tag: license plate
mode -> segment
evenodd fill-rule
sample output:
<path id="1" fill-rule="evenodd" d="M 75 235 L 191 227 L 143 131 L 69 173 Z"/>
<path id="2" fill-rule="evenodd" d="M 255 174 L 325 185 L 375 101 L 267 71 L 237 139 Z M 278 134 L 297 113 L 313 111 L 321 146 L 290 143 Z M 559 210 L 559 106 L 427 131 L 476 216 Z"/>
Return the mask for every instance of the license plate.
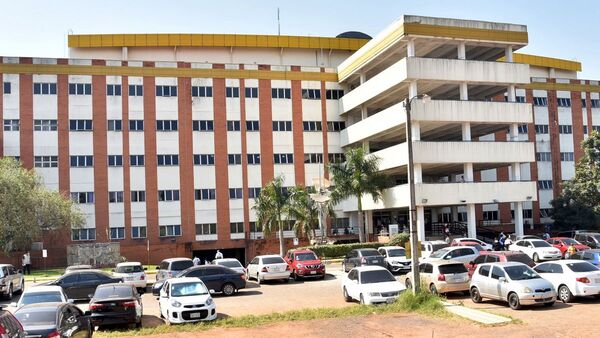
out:
<path id="1" fill-rule="evenodd" d="M 131 277 L 125 277 L 124 280 L 127 281 L 131 281 L 135 278 Z"/>
<path id="2" fill-rule="evenodd" d="M 377 260 L 373 260 L 373 263 L 378 263 L 381 261 Z"/>
<path id="3" fill-rule="evenodd" d="M 194 313 L 190 313 L 190 318 L 200 318 L 201 316 L 202 315 L 198 312 Z"/>
<path id="4" fill-rule="evenodd" d="M 310 271 L 310 274 L 315 274 L 318 272 L 314 271 Z"/>

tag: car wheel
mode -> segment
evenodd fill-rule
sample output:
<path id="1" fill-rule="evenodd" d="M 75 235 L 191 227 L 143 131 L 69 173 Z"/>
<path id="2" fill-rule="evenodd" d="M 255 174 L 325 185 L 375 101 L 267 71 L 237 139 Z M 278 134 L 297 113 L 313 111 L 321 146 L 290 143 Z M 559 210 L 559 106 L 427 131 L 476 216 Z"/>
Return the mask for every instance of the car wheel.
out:
<path id="1" fill-rule="evenodd" d="M 472 289 L 471 287 L 470 294 L 471 298 L 474 303 L 480 303 L 482 300 L 481 296 L 477 287 L 473 287 Z"/>
<path id="2" fill-rule="evenodd" d="M 261 281 L 259 277 L 259 276 L 258 272 L 256 276 L 257 284 L 260 285 L 261 283 Z"/>
<path id="3" fill-rule="evenodd" d="M 346 302 L 351 302 L 352 300 L 352 298 L 348 295 L 346 287 L 344 287 L 343 290 L 343 295 Z"/>
<path id="4" fill-rule="evenodd" d="M 534 252 L 533 257 L 534 262 L 538 263 L 540 262 L 539 257 L 537 253 L 535 253 Z"/>
<path id="5" fill-rule="evenodd" d="M 13 289 L 12 285 L 9 285 L 9 287 L 8 291 L 6 295 L 6 297 L 8 300 L 12 300 L 13 296 Z"/>
<path id="6" fill-rule="evenodd" d="M 229 296 L 233 295 L 235 292 L 235 286 L 231 283 L 225 283 L 222 287 L 222 291 L 224 295 Z"/>
<path id="7" fill-rule="evenodd" d="M 568 303 L 572 301 L 573 300 L 573 296 L 569 289 L 566 285 L 561 285 L 558 290 L 558 298 L 564 303 Z"/>
<path id="8" fill-rule="evenodd" d="M 432 283 L 431 285 L 430 283 L 429 290 L 432 294 L 437 295 L 438 293 L 438 291 L 435 285 L 435 284 Z"/>
<path id="9" fill-rule="evenodd" d="M 293 275 L 293 279 L 296 281 L 299 281 L 300 278 L 297 274 L 295 270 L 293 270 L 292 275 Z"/>
<path id="10" fill-rule="evenodd" d="M 508 297 L 508 301 L 510 308 L 514 310 L 518 310 L 521 309 L 521 306 L 519 298 L 517 294 L 515 293 L 511 293 Z"/>
<path id="11" fill-rule="evenodd" d="M 411 279 L 406 279 L 405 284 L 405 286 L 407 290 L 411 290 L 412 292 L 412 284 L 410 280 Z"/>
<path id="12" fill-rule="evenodd" d="M 361 293 L 360 298 L 360 304 L 365 305 L 366 305 L 363 295 Z"/>

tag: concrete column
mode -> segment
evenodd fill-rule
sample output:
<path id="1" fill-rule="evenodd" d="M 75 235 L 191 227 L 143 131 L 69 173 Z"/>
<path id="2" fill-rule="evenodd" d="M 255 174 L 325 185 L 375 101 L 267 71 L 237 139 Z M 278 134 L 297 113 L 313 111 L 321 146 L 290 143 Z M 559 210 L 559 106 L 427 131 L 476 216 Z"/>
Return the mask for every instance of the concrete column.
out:
<path id="1" fill-rule="evenodd" d="M 518 128 L 518 124 L 515 123 L 510 125 L 510 141 L 518 141 L 518 134 L 519 136 Z"/>
<path id="2" fill-rule="evenodd" d="M 407 57 L 414 57 L 415 55 L 415 45 L 414 40 L 409 40 L 407 43 Z"/>
<path id="3" fill-rule="evenodd" d="M 127 61 L 128 59 L 128 47 L 124 46 L 123 48 L 122 46 L 122 59 L 123 61 Z"/>
<path id="4" fill-rule="evenodd" d="M 473 182 L 474 180 L 473 168 L 473 164 L 471 163 L 466 163 L 463 165 L 464 169 L 464 181 L 467 182 Z"/>
<path id="5" fill-rule="evenodd" d="M 416 210 L 417 218 L 417 236 L 419 241 L 424 241 L 425 239 L 425 226 L 424 207 L 422 206 L 417 206 Z"/>
<path id="6" fill-rule="evenodd" d="M 516 89 L 515 85 L 509 85 L 507 89 L 507 101 L 510 102 L 516 102 Z"/>
<path id="7" fill-rule="evenodd" d="M 462 82 L 461 84 L 460 82 L 459 88 L 460 100 L 464 100 L 464 101 L 468 100 L 468 85 L 466 82 Z"/>
<path id="8" fill-rule="evenodd" d="M 463 60 L 467 59 L 466 58 L 466 46 L 465 42 L 460 42 L 458 46 L 458 59 Z"/>
<path id="9" fill-rule="evenodd" d="M 360 84 L 364 84 L 362 83 L 366 82 L 366 75 L 365 73 L 361 73 L 359 74 L 360 78 Z"/>
<path id="10" fill-rule="evenodd" d="M 465 141 L 471 141 L 471 131 L 470 122 L 465 122 L 463 123 L 462 124 L 462 140 Z"/>
<path id="11" fill-rule="evenodd" d="M 512 175 L 512 180 L 515 181 L 520 181 L 521 179 L 521 172 L 520 163 L 514 163 L 511 165 Z"/>
<path id="12" fill-rule="evenodd" d="M 523 223 L 523 206 L 522 202 L 516 202 L 515 205 L 514 211 L 515 217 L 514 215 L 515 227 L 515 231 L 516 235 L 522 235 L 524 234 Z"/>
<path id="13" fill-rule="evenodd" d="M 467 204 L 467 223 L 468 235 L 469 237 L 476 238 L 476 217 L 475 204 Z"/>
<path id="14" fill-rule="evenodd" d="M 418 184 L 423 182 L 422 177 L 422 164 L 418 163 L 414 163 L 416 164 L 413 164 L 414 172 L 414 180 L 415 184 Z"/>
<path id="15" fill-rule="evenodd" d="M 365 223 L 365 238 L 368 239 L 372 239 L 371 235 L 373 232 L 373 226 L 372 211 L 370 210 L 366 211 L 364 211 Z"/>
<path id="16" fill-rule="evenodd" d="M 367 118 L 368 118 L 368 111 L 367 107 L 366 107 L 363 105 L 361 105 L 361 120 L 363 120 Z"/>
<path id="17" fill-rule="evenodd" d="M 362 146 L 366 153 L 370 153 L 370 145 L 369 141 L 363 141 Z"/>
<path id="18" fill-rule="evenodd" d="M 451 211 L 452 221 L 457 222 L 458 222 L 458 207 L 456 206 L 452 206 L 450 207 Z"/>
<path id="19" fill-rule="evenodd" d="M 506 62 L 513 62 L 513 50 L 512 46 L 507 46 L 505 50 L 505 58 Z"/>
<path id="20" fill-rule="evenodd" d="M 416 81 L 412 81 L 409 83 L 409 87 L 408 98 L 410 99 L 418 95 L 417 84 L 417 82 Z"/>
<path id="21" fill-rule="evenodd" d="M 420 141 L 420 123 L 417 121 L 412 121 L 411 126 L 412 136 L 412 140 L 415 141 Z"/>
<path id="22" fill-rule="evenodd" d="M 549 78 L 556 78 L 555 68 L 550 68 L 548 72 Z"/>

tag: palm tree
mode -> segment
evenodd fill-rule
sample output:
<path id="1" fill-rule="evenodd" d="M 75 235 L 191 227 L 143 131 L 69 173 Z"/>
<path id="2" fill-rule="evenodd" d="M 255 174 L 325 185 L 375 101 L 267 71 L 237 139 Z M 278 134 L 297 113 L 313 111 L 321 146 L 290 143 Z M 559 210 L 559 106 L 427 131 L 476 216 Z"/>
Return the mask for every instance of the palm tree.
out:
<path id="1" fill-rule="evenodd" d="M 257 222 L 261 225 L 266 236 L 270 235 L 273 231 L 278 231 L 280 244 L 280 254 L 283 258 L 285 252 L 283 230 L 284 225 L 287 220 L 283 217 L 289 215 L 289 206 L 290 194 L 283 185 L 283 178 L 280 175 L 264 186 L 259 195 L 255 200 L 255 204 L 252 209 L 256 211 L 257 217 Z"/>
<path id="2" fill-rule="evenodd" d="M 342 163 L 330 163 L 329 170 L 333 177 L 333 187 L 332 200 L 334 204 L 353 196 L 357 197 L 358 203 L 358 216 L 359 238 L 360 242 L 365 242 L 364 225 L 364 218 L 362 206 L 362 197 L 365 195 L 370 195 L 376 203 L 382 196 L 384 190 L 391 186 L 391 179 L 386 175 L 379 172 L 379 168 L 380 158 L 372 155 L 366 154 L 364 148 L 354 148 L 349 150 L 345 153 L 346 161 Z"/>
<path id="3" fill-rule="evenodd" d="M 310 190 L 306 187 L 299 186 L 291 189 L 290 194 L 289 216 L 294 220 L 293 228 L 296 234 L 303 234 L 310 239 L 315 239 L 315 228 L 318 227 L 319 221 L 319 206 L 310 196 Z M 334 217 L 334 212 L 329 202 L 323 211 L 324 216 Z M 322 235 L 326 233 L 326 227 L 324 223 Z"/>

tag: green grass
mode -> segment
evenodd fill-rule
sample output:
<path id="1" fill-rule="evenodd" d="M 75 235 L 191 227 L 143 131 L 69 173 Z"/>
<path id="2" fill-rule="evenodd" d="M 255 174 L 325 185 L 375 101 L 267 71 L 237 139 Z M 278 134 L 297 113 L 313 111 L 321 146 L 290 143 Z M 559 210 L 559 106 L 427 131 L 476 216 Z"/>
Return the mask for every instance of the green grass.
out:
<path id="1" fill-rule="evenodd" d="M 438 296 L 423 292 L 416 294 L 409 292 L 404 292 L 396 303 L 376 306 L 354 305 L 341 308 L 324 308 L 306 309 L 263 315 L 249 315 L 237 317 L 221 318 L 214 321 L 179 325 L 162 325 L 155 327 L 132 330 L 96 332 L 95 337 L 150 336 L 160 334 L 172 333 L 204 331 L 214 328 L 249 328 L 294 321 L 303 321 L 321 319 L 328 319 L 345 318 L 355 316 L 363 316 L 375 314 L 400 313 L 412 312 L 430 316 L 447 318 L 453 316 L 444 309 Z"/>
<path id="2" fill-rule="evenodd" d="M 48 280 L 57 278 L 64 274 L 65 268 L 51 268 L 43 270 L 33 269 L 30 275 L 25 275 L 25 281 L 33 281 L 34 279 L 39 280 Z M 156 274 L 156 265 L 142 265 L 147 268 L 146 273 L 151 274 Z M 111 273 L 113 268 L 101 268 L 100 270 Z"/>

